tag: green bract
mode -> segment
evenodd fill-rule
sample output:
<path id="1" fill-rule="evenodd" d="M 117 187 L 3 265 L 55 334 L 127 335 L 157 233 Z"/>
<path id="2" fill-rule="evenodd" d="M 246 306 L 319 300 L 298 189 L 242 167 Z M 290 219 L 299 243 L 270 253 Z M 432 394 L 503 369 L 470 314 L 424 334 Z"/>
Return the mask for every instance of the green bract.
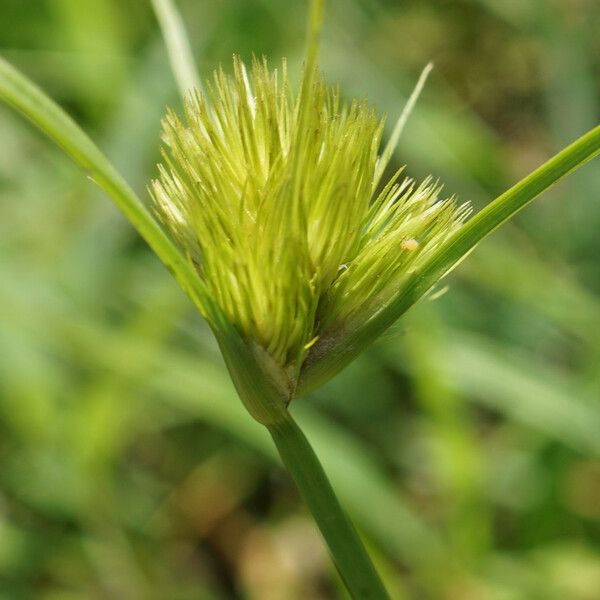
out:
<path id="1" fill-rule="evenodd" d="M 295 382 L 311 346 L 319 339 L 331 339 L 336 331 L 359 328 L 394 297 L 405 280 L 462 224 L 470 209 L 467 205 L 458 206 L 453 199 L 439 199 L 441 186 L 429 179 L 418 185 L 397 171 L 381 190 L 378 185 L 391 154 L 388 147 L 381 157 L 379 153 L 383 124 L 367 101 L 342 102 L 338 90 L 325 85 L 316 71 L 304 70 L 299 94 L 294 94 L 288 81 L 285 61 L 279 69 L 270 70 L 265 60 L 254 61 L 250 70 L 236 57 L 232 76 L 217 70 L 204 95 L 196 90 L 187 96 L 184 122 L 170 111 L 163 123 L 165 145 L 159 179 L 152 184 L 152 194 L 159 214 L 204 281 L 211 297 L 244 339 L 260 345 Z"/>

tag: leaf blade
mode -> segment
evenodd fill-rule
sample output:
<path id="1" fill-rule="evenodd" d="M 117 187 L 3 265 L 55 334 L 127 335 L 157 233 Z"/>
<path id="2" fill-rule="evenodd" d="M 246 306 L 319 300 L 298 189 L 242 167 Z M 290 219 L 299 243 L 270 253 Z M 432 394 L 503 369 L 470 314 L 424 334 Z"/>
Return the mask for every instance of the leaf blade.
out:
<path id="1" fill-rule="evenodd" d="M 182 17 L 172 0 L 151 0 L 153 8 L 160 26 L 162 34 L 167 50 L 172 71 L 178 86 L 179 91 L 182 98 L 192 89 L 201 89 L 201 85 L 190 44 L 189 38 L 186 32 Z"/>
<path id="2" fill-rule="evenodd" d="M 66 113 L 37 86 L 5 60 L 0 57 L 0 99 L 22 114 L 59 146 L 78 166 L 82 168 L 99 187 L 103 189 L 129 220 L 138 232 L 167 267 L 204 316 L 216 310 L 203 283 L 193 269 L 191 265 L 166 235 L 140 199 L 96 145 Z"/>
<path id="3" fill-rule="evenodd" d="M 356 328 L 326 336 L 313 346 L 301 374 L 297 395 L 305 394 L 332 377 L 356 357 L 370 343 L 380 335 L 414 304 L 426 294 L 436 282 L 456 266 L 480 241 L 529 204 L 541 194 L 578 168 L 600 154 L 600 126 L 597 126 L 557 154 L 486 206 L 445 242 L 418 271 L 412 273 L 394 298 L 365 324 Z"/>

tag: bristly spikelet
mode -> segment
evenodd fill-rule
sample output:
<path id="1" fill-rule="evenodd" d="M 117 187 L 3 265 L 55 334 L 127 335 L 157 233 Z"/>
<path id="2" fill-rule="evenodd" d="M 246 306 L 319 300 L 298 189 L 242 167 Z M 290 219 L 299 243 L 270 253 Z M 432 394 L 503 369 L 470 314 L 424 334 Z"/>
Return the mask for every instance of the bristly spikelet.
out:
<path id="1" fill-rule="evenodd" d="M 195 91 L 185 103 L 185 123 L 170 111 L 164 122 L 164 165 L 160 166 L 159 180 L 152 182 L 152 194 L 160 216 L 196 267 L 218 305 L 243 336 L 260 344 L 279 365 L 297 372 L 311 343 L 321 335 L 368 320 L 394 295 L 403 279 L 460 226 L 468 212 L 467 206 L 458 207 L 453 199 L 438 200 L 441 187 L 429 179 L 419 186 L 397 173 L 379 194 L 375 189 L 385 164 L 378 154 L 383 124 L 366 101 L 341 102 L 338 90 L 327 87 L 315 73 L 304 73 L 300 93 L 295 97 L 288 83 L 285 61 L 280 70 L 269 70 L 266 61 L 254 61 L 250 71 L 235 57 L 233 77 L 217 70 L 205 96 Z"/>

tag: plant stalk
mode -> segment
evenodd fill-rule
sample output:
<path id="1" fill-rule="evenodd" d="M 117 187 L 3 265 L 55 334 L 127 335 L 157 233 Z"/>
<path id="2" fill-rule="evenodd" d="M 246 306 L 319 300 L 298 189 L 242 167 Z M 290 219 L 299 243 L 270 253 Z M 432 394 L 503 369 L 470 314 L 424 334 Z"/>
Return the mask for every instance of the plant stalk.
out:
<path id="1" fill-rule="evenodd" d="M 389 600 L 390 597 L 386 591 L 360 538 L 349 518 L 341 506 L 323 469 L 309 442 L 289 412 L 285 411 L 285 418 L 267 426 L 285 466 L 291 475 L 303 499 L 313 516 L 327 544 L 333 560 L 351 596 L 356 600 Z"/>

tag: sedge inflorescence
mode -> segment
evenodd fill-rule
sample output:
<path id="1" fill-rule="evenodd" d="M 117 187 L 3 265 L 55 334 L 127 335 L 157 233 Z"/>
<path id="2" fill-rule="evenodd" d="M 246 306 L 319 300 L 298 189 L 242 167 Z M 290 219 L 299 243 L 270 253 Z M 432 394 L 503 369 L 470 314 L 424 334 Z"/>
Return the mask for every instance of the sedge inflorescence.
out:
<path id="1" fill-rule="evenodd" d="M 235 56 L 232 77 L 219 68 L 203 93 L 196 90 L 187 96 L 183 121 L 171 110 L 164 121 L 163 163 L 151 189 L 157 211 L 196 269 L 215 303 L 243 337 L 260 344 L 280 366 L 299 370 L 312 344 L 322 335 L 367 321 L 396 294 L 404 279 L 461 226 L 469 210 L 467 205 L 458 206 L 453 198 L 440 199 L 441 186 L 429 178 L 420 185 L 396 172 L 385 186 L 378 185 L 390 157 L 379 153 L 384 123 L 366 101 L 342 102 L 339 91 L 324 84 L 316 69 L 304 70 L 298 94 L 291 90 L 284 61 L 280 68 L 271 70 L 265 61 L 254 60 L 250 70 Z"/>

